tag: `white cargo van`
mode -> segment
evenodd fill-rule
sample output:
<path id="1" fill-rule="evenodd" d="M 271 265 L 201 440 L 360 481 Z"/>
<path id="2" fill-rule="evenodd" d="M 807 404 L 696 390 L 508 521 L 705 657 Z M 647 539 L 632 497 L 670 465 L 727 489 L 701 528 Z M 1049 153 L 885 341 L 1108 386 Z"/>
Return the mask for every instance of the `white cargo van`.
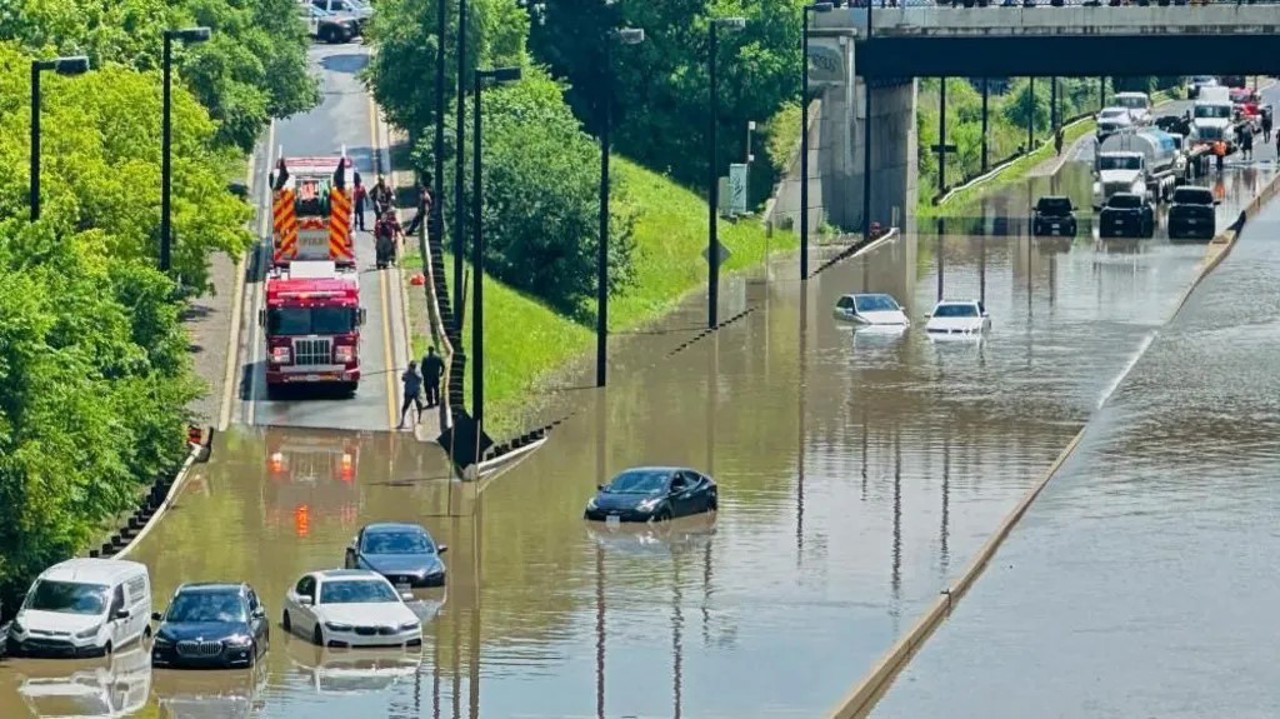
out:
<path id="1" fill-rule="evenodd" d="M 57 656 L 96 656 L 107 654 L 150 635 L 151 591 L 148 571 L 145 565 L 130 561 L 89 558 L 66 560 L 46 570 L 34 582 L 9 629 L 8 644 L 11 653 L 22 655 Z"/>

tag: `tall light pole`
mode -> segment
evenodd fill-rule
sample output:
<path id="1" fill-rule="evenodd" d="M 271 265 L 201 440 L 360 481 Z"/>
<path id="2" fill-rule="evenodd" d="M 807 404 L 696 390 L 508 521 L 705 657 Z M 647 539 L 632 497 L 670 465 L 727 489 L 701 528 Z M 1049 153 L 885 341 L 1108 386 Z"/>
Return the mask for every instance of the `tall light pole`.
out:
<path id="1" fill-rule="evenodd" d="M 193 27 L 179 30 L 165 30 L 163 34 L 163 80 L 162 129 L 162 183 L 159 269 L 163 272 L 168 272 L 171 267 L 171 249 L 172 245 L 171 216 L 171 99 L 172 44 L 174 40 L 189 44 L 205 42 L 210 38 L 211 32 L 208 27 Z"/>
<path id="2" fill-rule="evenodd" d="M 482 140 L 481 103 L 482 89 L 486 80 L 491 80 L 495 85 L 519 80 L 521 76 L 521 67 L 506 67 L 487 70 L 476 70 L 473 92 L 473 167 L 472 171 L 473 257 L 474 288 L 473 292 L 472 355 L 473 378 L 472 391 L 472 415 L 479 433 L 483 431 L 483 300 L 484 254 L 483 231 L 481 219 L 482 207 L 482 185 L 481 174 Z"/>
<path id="3" fill-rule="evenodd" d="M 41 106 L 40 73 L 46 70 L 52 70 L 61 75 L 72 76 L 86 73 L 89 68 L 89 59 L 84 56 L 72 56 L 46 60 L 31 61 L 31 124 L 30 147 L 30 218 L 33 223 L 40 219 L 40 112 Z"/>
<path id="4" fill-rule="evenodd" d="M 833 2 L 819 2 L 802 7 L 802 80 L 800 94 L 801 116 L 801 162 L 800 233 L 801 237 L 800 270 L 802 281 L 807 281 L 809 275 L 808 266 L 809 232 L 809 135 L 807 106 L 809 78 L 809 13 L 825 13 L 833 10 Z"/>
<path id="5" fill-rule="evenodd" d="M 601 158 L 599 192 L 600 197 L 597 284 L 597 308 L 596 387 L 602 387 L 606 385 L 608 294 L 609 199 L 610 195 L 609 168 L 610 151 L 611 105 L 614 78 L 611 49 L 614 42 L 632 46 L 645 40 L 644 29 L 623 28 L 609 31 L 604 40 L 604 58 L 605 90 L 602 94 L 602 111 L 600 137 Z"/>
<path id="6" fill-rule="evenodd" d="M 435 76 L 435 105 L 434 162 L 432 215 L 429 220 L 429 230 L 434 240 L 438 241 L 443 225 L 443 220 L 444 125 L 443 116 L 446 110 L 444 97 L 445 87 L 445 76 L 444 67 L 446 59 L 444 40 L 447 33 L 447 17 L 445 0 L 436 0 L 436 10 L 437 46 Z M 461 332 L 461 327 L 457 326 L 459 306 L 452 304 L 455 332 Z M 427 259 L 424 254 L 423 261 Z"/>
<path id="7" fill-rule="evenodd" d="M 708 147 L 709 157 L 708 177 L 709 181 L 708 208 L 709 228 L 707 257 L 709 269 L 708 304 L 708 328 L 714 328 L 717 324 L 717 311 L 719 274 L 718 211 L 717 131 L 718 113 L 717 62 L 718 46 L 718 29 L 723 28 L 729 32 L 745 29 L 746 19 L 741 17 L 712 18 L 709 25 L 709 98 L 710 102 Z"/>
<path id="8" fill-rule="evenodd" d="M 463 191 L 464 186 L 465 130 L 466 48 L 467 0 L 459 0 L 459 22 L 457 38 L 457 85 L 455 134 L 456 134 L 454 191 L 455 197 L 453 224 L 454 234 L 452 251 L 453 257 L 453 306 L 460 337 L 463 319 L 462 311 L 463 257 L 464 200 Z"/>

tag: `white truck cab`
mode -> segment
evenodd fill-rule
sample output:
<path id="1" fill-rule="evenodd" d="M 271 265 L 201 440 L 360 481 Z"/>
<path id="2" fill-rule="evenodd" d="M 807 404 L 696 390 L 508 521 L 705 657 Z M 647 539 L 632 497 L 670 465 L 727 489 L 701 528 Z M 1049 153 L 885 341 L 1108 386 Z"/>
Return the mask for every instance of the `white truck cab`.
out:
<path id="1" fill-rule="evenodd" d="M 42 656 L 100 656 L 150 636 L 151 590 L 148 571 L 145 565 L 131 561 L 90 558 L 78 558 L 62 562 L 47 569 L 35 580 L 9 629 L 8 642 L 11 653 Z"/>
<path id="2" fill-rule="evenodd" d="M 1149 95 L 1139 92 L 1122 92 L 1114 94 L 1107 107 L 1123 107 L 1128 109 L 1134 125 L 1149 125 L 1153 122 L 1152 105 Z"/>
<path id="3" fill-rule="evenodd" d="M 1229 152 L 1234 150 L 1236 143 L 1234 115 L 1234 106 L 1230 99 L 1229 88 L 1216 86 L 1202 88 L 1198 98 L 1193 105 L 1192 132 L 1196 142 L 1209 144 L 1221 140 L 1227 144 Z"/>

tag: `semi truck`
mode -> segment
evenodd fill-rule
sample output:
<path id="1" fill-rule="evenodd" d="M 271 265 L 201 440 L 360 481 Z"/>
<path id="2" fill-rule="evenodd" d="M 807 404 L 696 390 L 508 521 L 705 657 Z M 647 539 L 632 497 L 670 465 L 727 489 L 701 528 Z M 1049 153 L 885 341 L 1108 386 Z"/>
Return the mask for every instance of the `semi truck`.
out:
<path id="1" fill-rule="evenodd" d="M 1229 88 L 1219 86 L 1203 88 L 1193 106 L 1192 131 L 1194 141 L 1198 144 L 1212 144 L 1220 140 L 1226 144 L 1228 155 L 1237 149 L 1238 128 L 1243 122 L 1238 116 L 1230 97 Z"/>
<path id="2" fill-rule="evenodd" d="M 271 270 L 266 280 L 266 302 L 257 319 L 264 330 L 266 346 L 266 383 L 269 396 L 275 396 L 284 386 L 304 384 L 339 386 L 349 394 L 355 394 L 361 376 L 360 353 L 360 328 L 365 322 L 366 312 L 360 305 L 359 280 L 355 270 L 340 268 L 332 261 L 294 261 L 288 266 Z"/>
<path id="3" fill-rule="evenodd" d="M 344 145 L 339 156 L 285 158 L 282 147 L 279 152 L 275 171 L 269 177 L 273 195 L 273 229 L 272 268 L 286 267 L 294 261 L 330 261 L 341 267 L 354 267 L 356 262 L 353 232 L 353 206 L 354 168 Z"/>
<path id="4" fill-rule="evenodd" d="M 1095 180 L 1093 188 L 1093 207 L 1099 211 L 1113 194 L 1123 192 L 1138 195 L 1146 202 L 1154 204 L 1166 199 L 1178 183 L 1180 170 L 1185 172 L 1185 162 L 1176 139 L 1170 134 L 1154 128 L 1118 132 L 1102 142 L 1095 154 Z"/>

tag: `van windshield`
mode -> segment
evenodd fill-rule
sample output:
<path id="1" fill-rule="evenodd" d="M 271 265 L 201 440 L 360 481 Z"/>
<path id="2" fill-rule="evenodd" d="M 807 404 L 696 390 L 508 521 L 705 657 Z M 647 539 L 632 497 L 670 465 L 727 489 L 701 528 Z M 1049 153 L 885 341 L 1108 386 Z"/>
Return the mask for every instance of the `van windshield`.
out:
<path id="1" fill-rule="evenodd" d="M 1232 106 L 1223 104 L 1221 105 L 1197 105 L 1194 109 L 1194 117 L 1202 119 L 1230 119 L 1232 115 Z"/>
<path id="2" fill-rule="evenodd" d="M 1140 96 L 1121 96 L 1119 95 L 1112 98 L 1111 105 L 1120 106 L 1132 109 L 1145 109 L 1148 103 L 1147 98 Z"/>
<path id="3" fill-rule="evenodd" d="M 44 580 L 38 580 L 28 597 L 25 609 L 32 610 L 89 615 L 100 615 L 105 611 L 108 588 L 104 585 Z"/>

